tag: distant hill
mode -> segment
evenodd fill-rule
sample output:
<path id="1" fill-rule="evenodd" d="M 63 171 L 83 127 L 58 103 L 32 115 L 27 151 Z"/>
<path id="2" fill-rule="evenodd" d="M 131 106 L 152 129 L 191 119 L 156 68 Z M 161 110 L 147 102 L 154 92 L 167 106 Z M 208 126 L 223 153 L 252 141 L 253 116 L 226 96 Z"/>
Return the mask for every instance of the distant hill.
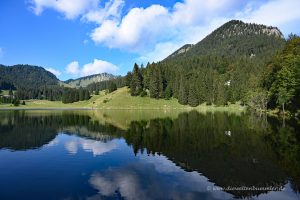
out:
<path id="1" fill-rule="evenodd" d="M 83 77 L 76 79 L 70 79 L 64 82 L 67 84 L 71 86 L 71 87 L 75 87 L 77 88 L 81 87 L 85 87 L 92 83 L 96 83 L 109 80 L 116 78 L 117 77 L 111 74 L 105 73 L 100 73 L 102 74 L 97 74 L 84 77 Z"/>
<path id="2" fill-rule="evenodd" d="M 27 65 L 18 65 L 10 66 L 0 65 L 0 89 L 4 89 L 31 88 L 35 88 L 43 86 L 50 86 L 57 85 L 59 81 L 55 75 L 41 67 L 37 66 Z"/>

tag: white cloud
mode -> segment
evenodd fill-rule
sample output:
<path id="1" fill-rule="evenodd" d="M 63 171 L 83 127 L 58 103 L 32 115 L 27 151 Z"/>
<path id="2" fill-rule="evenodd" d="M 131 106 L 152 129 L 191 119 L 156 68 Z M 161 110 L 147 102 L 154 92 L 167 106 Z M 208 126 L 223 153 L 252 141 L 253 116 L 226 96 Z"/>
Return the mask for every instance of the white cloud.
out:
<path id="1" fill-rule="evenodd" d="M 300 20 L 300 14 L 299 10 L 300 6 L 300 1 L 298 0 L 272 0 L 274 1 L 270 1 L 267 3 L 262 5 L 256 9 L 252 7 L 253 8 L 249 7 L 248 8 L 244 13 L 239 13 L 239 17 L 246 21 L 269 25 L 277 26 L 281 26 L 287 23 L 294 22 L 292 21 Z"/>
<path id="2" fill-rule="evenodd" d="M 96 8 L 99 4 L 99 0 L 71 0 L 73 1 L 67 0 L 31 0 L 30 2 L 32 10 L 33 10 L 36 15 L 40 15 L 45 9 L 53 9 L 61 13 L 68 19 L 73 19 L 87 12 L 92 9 Z"/>
<path id="3" fill-rule="evenodd" d="M 67 73 L 73 75 L 78 75 L 80 71 L 80 69 L 78 61 L 75 61 L 71 62 L 71 63 L 67 65 L 66 70 Z"/>
<path id="4" fill-rule="evenodd" d="M 76 76 L 85 76 L 102 73 L 113 73 L 117 72 L 118 68 L 118 67 L 111 63 L 103 60 L 95 59 L 94 58 L 93 62 L 86 64 L 81 68 L 79 65 L 78 61 L 74 61 L 67 65 L 66 70 L 67 73 Z"/>
<path id="5" fill-rule="evenodd" d="M 227 10 L 229 15 L 238 8 L 230 10 L 233 6 L 243 4 L 236 0 L 185 0 L 184 2 L 176 3 L 171 10 L 160 5 L 152 5 L 146 8 L 133 8 L 119 21 L 106 19 L 92 32 L 91 36 L 92 40 L 96 42 L 112 48 L 118 48 L 138 52 L 146 57 L 148 56 L 144 54 L 159 54 L 157 52 L 159 46 L 173 46 L 172 52 L 173 51 L 185 42 L 190 43 L 195 41 L 192 37 L 197 39 L 198 42 L 203 36 L 202 32 L 195 30 L 203 29 L 207 30 L 207 25 L 210 25 L 211 21 L 217 21 L 214 19 Z M 169 52 L 172 50 L 167 50 L 164 52 Z"/>
<path id="6" fill-rule="evenodd" d="M 85 76 L 92 75 L 92 74 L 105 73 L 103 72 L 111 73 L 115 73 L 118 69 L 118 67 L 117 67 L 111 63 L 106 61 L 95 59 L 94 60 L 94 61 L 83 66 L 82 71 L 81 69 L 81 74 Z"/>
<path id="7" fill-rule="evenodd" d="M 51 68 L 46 68 L 44 69 L 52 73 L 57 76 L 60 76 L 61 74 L 62 73 L 58 70 Z"/>
<path id="8" fill-rule="evenodd" d="M 94 22 L 100 24 L 105 20 L 110 18 L 111 19 L 117 20 L 120 18 L 121 10 L 123 7 L 125 3 L 124 0 L 108 0 L 110 1 L 106 2 L 104 8 L 99 8 L 92 10 L 85 14 L 82 18 L 82 20 L 90 22 Z"/>
<path id="9" fill-rule="evenodd" d="M 165 36 L 163 34 L 171 31 L 168 28 L 170 19 L 168 15 L 168 10 L 160 5 L 153 5 L 145 9 L 143 8 L 135 8 L 131 9 L 127 15 L 122 18 L 121 23 L 114 20 L 106 20 L 97 28 L 92 32 L 91 36 L 92 40 L 98 43 L 102 43 L 111 48 L 119 48 L 133 50 L 137 51 L 141 49 L 139 47 L 155 42 L 159 37 Z M 165 37 L 169 37 L 166 34 Z"/>

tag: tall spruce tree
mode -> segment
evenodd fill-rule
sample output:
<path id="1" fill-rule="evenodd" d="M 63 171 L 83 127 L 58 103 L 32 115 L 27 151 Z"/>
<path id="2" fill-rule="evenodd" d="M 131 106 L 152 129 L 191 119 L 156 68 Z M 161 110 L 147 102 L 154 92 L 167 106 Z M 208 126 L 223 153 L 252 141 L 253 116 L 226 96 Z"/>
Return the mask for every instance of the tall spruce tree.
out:
<path id="1" fill-rule="evenodd" d="M 194 83 L 194 80 L 190 81 L 188 96 L 188 104 L 191 106 L 195 107 L 199 105 L 199 100 L 197 95 L 197 91 Z"/>
<path id="2" fill-rule="evenodd" d="M 150 79 L 149 84 L 150 97 L 153 98 L 159 98 L 159 86 L 158 88 L 159 82 L 158 75 L 156 67 L 152 67 L 151 66 L 149 75 Z"/>
<path id="3" fill-rule="evenodd" d="M 131 94 L 132 96 L 136 96 L 138 95 L 142 92 L 143 88 L 142 81 L 143 83 L 142 76 L 142 75 L 140 71 L 139 67 L 135 62 L 132 74 L 131 87 L 130 85 Z"/>
<path id="4" fill-rule="evenodd" d="M 178 102 L 181 104 L 186 105 L 188 102 L 188 90 L 187 92 L 188 87 L 187 87 L 185 82 L 184 77 L 181 77 L 180 82 L 179 91 Z"/>

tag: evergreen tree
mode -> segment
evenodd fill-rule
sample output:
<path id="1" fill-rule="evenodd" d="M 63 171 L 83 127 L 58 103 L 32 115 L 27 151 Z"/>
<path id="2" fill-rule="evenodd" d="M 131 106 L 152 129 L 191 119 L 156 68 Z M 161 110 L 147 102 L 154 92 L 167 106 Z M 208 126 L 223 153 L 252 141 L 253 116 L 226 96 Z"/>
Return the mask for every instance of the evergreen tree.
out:
<path id="1" fill-rule="evenodd" d="M 142 76 L 138 65 L 135 62 L 132 75 L 131 86 L 130 85 L 131 94 L 132 96 L 136 96 L 140 94 L 141 93 L 143 89 L 142 82 Z"/>
<path id="2" fill-rule="evenodd" d="M 79 90 L 79 101 L 83 101 L 85 98 L 84 90 L 81 88 Z"/>
<path id="3" fill-rule="evenodd" d="M 116 90 L 117 90 L 117 85 L 115 83 L 111 82 L 109 85 L 109 89 L 108 87 L 109 93 L 110 93 Z"/>
<path id="4" fill-rule="evenodd" d="M 161 70 L 158 68 L 157 71 L 157 82 L 158 86 L 157 84 L 158 92 L 158 97 L 160 98 L 164 98 L 164 91 L 163 78 Z"/>
<path id="5" fill-rule="evenodd" d="M 128 72 L 125 78 L 125 82 L 126 86 L 131 87 L 132 77 L 132 73 L 130 72 Z"/>
<path id="6" fill-rule="evenodd" d="M 157 69 L 155 67 L 151 67 L 149 75 L 150 77 L 149 85 L 150 97 L 153 98 L 159 98 L 159 86 L 158 88 L 159 82 L 158 78 Z"/>
<path id="7" fill-rule="evenodd" d="M 172 89 L 170 84 L 168 84 L 166 88 L 164 94 L 166 100 L 167 98 L 167 100 L 171 98 L 173 94 Z"/>
<path id="8" fill-rule="evenodd" d="M 194 84 L 192 83 L 194 82 L 189 82 L 191 83 L 189 87 L 188 98 L 188 104 L 191 106 L 195 107 L 199 105 L 199 100 L 198 98 L 196 89 Z"/>
<path id="9" fill-rule="evenodd" d="M 183 76 L 180 80 L 180 86 L 179 91 L 178 102 L 181 104 L 186 105 L 188 102 L 188 93 L 187 91 L 188 87 L 186 87 L 186 85 Z"/>
<path id="10" fill-rule="evenodd" d="M 90 98 L 90 94 L 88 90 L 83 90 L 85 91 L 84 96 L 84 100 L 89 100 Z"/>

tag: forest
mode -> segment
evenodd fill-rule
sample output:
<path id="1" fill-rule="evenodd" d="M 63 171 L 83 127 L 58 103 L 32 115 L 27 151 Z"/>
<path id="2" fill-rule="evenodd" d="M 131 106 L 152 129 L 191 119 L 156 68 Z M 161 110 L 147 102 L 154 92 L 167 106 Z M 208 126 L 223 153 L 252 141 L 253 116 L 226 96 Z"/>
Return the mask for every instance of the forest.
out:
<path id="1" fill-rule="evenodd" d="M 130 87 L 132 96 L 148 94 L 151 98 L 163 98 L 168 99 L 172 97 L 177 98 L 179 103 L 186 105 L 195 106 L 204 103 L 208 105 L 212 104 L 222 106 L 231 103 L 239 102 L 252 108 L 258 110 L 262 110 L 280 108 L 284 113 L 287 109 L 292 112 L 299 109 L 300 61 L 300 40 L 299 36 L 291 34 L 286 41 L 276 36 L 268 36 L 268 40 L 264 39 L 260 35 L 252 34 L 236 37 L 227 39 L 232 44 L 240 44 L 232 52 L 228 51 L 218 51 L 224 47 L 218 47 L 216 53 L 213 41 L 217 40 L 214 33 L 213 34 L 191 48 L 188 53 L 176 55 L 172 55 L 163 61 L 157 63 L 147 64 L 146 67 L 135 64 L 132 71 L 127 74 L 125 83 Z M 223 38 L 222 43 L 227 45 L 226 39 Z M 262 28 L 257 25 L 256 29 Z M 245 42 L 241 44 L 237 41 Z M 206 45 L 206 49 L 202 47 Z M 250 43 L 252 48 L 249 47 Z"/>

